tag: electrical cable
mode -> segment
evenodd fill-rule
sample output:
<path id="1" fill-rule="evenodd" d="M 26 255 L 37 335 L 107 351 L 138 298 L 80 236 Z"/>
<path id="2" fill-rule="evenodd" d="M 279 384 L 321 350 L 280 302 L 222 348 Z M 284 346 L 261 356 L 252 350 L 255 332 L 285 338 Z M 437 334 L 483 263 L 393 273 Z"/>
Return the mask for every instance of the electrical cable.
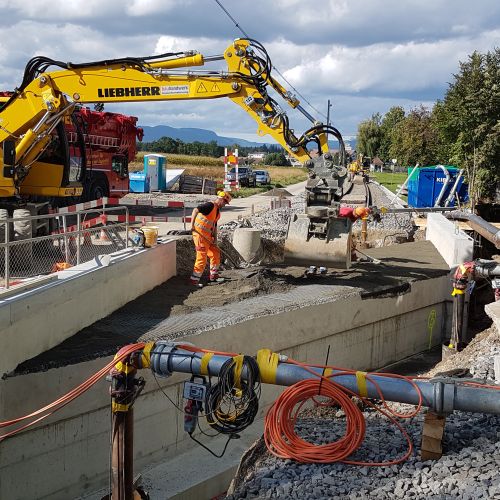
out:
<path id="1" fill-rule="evenodd" d="M 260 397 L 260 373 L 256 360 L 249 356 L 243 356 L 242 365 L 238 374 L 237 371 L 237 362 L 232 358 L 227 360 L 222 366 L 219 373 L 218 382 L 208 388 L 205 401 L 207 422 L 213 428 L 222 434 L 234 434 L 242 431 L 253 422 L 258 411 L 258 401 Z M 242 379 L 239 374 L 246 369 L 246 379 Z"/>
<path id="2" fill-rule="evenodd" d="M 338 441 L 325 445 L 316 445 L 298 437 L 295 431 L 295 424 L 301 408 L 305 402 L 318 394 L 319 379 L 307 379 L 288 387 L 272 406 L 266 416 L 264 438 L 270 452 L 281 458 L 291 458 L 304 463 L 329 463 L 338 461 L 349 464 L 367 466 L 388 466 L 403 462 L 410 456 L 413 450 L 413 445 L 408 434 L 396 418 L 412 418 L 418 414 L 422 405 L 422 395 L 418 387 L 412 380 L 400 375 L 381 373 L 365 373 L 366 380 L 374 385 L 382 402 L 382 407 L 377 406 L 368 399 L 336 383 L 332 378 L 344 375 L 356 375 L 356 371 L 350 370 L 339 371 L 328 377 L 323 377 L 310 368 L 315 367 L 338 369 L 319 365 L 307 365 L 288 358 L 288 362 L 300 366 L 313 375 L 324 379 L 326 383 L 322 387 L 321 393 L 330 398 L 332 404 L 339 404 L 346 416 L 346 433 Z M 364 438 L 366 427 L 362 412 L 349 397 L 355 397 L 385 416 L 400 430 L 408 445 L 408 450 L 404 455 L 393 460 L 381 462 L 368 462 L 346 459 L 359 448 Z M 407 413 L 398 413 L 389 407 L 379 386 L 371 375 L 381 376 L 406 380 L 416 391 L 419 397 L 419 402 L 414 411 Z"/>
<path id="3" fill-rule="evenodd" d="M 102 378 L 106 376 L 109 372 L 118 362 L 122 361 L 134 352 L 143 349 L 146 343 L 138 343 L 126 346 L 117 354 L 115 358 L 97 372 L 82 383 L 58 399 L 47 405 L 27 415 L 6 421 L 0 422 L 0 428 L 10 427 L 11 426 L 27 420 L 34 419 L 27 423 L 8 432 L 0 436 L 0 442 L 5 439 L 14 435 L 30 427 L 43 420 L 64 407 L 88 390 Z"/>
<path id="4" fill-rule="evenodd" d="M 200 441 L 193 436 L 192 433 L 188 433 L 189 437 L 195 442 L 210 453 L 215 457 L 217 458 L 221 458 L 225 453 L 228 445 L 231 440 L 235 439 L 240 437 L 235 434 L 229 434 L 222 452 L 219 454 L 214 453 L 214 452 Z"/>

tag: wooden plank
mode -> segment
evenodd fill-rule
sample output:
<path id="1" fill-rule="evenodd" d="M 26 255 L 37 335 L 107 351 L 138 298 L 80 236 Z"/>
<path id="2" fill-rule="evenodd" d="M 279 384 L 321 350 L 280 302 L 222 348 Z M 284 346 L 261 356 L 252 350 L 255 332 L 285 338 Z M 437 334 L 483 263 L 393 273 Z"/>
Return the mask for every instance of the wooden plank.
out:
<path id="1" fill-rule="evenodd" d="M 444 429 L 446 421 L 446 417 L 429 411 L 425 416 L 424 424 L 422 432 L 421 453 L 421 457 L 422 461 L 431 460 L 438 460 L 442 455 L 442 440 L 444 433 Z"/>
<path id="2" fill-rule="evenodd" d="M 425 217 L 419 216 L 418 217 L 414 217 L 414 222 L 417 227 L 426 229 L 427 225 L 427 220 Z M 470 226 L 464 221 L 451 221 L 454 222 L 459 228 L 459 229 L 467 231 L 471 231 L 472 230 Z"/>

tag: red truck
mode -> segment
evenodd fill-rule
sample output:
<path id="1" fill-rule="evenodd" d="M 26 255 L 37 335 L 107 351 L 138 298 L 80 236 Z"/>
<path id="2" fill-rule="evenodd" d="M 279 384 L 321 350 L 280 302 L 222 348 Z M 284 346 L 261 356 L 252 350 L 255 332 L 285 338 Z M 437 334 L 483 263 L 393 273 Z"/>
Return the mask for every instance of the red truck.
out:
<path id="1" fill-rule="evenodd" d="M 86 172 L 83 182 L 83 189 L 82 201 L 94 200 L 104 196 L 121 197 L 129 192 L 129 183 L 128 166 L 129 162 L 134 160 L 136 153 L 136 140 L 142 140 L 143 130 L 136 126 L 138 118 L 115 113 L 100 111 L 93 111 L 85 106 L 76 110 L 73 115 L 73 120 L 67 120 L 64 125 L 68 139 L 71 162 L 76 169 L 81 169 L 82 155 L 85 155 Z"/>
<path id="2" fill-rule="evenodd" d="M 71 165 L 70 180 L 80 180 L 83 185 L 83 195 L 77 198 L 50 200 L 58 206 L 98 199 L 104 196 L 121 197 L 129 192 L 128 163 L 134 160 L 137 151 L 136 146 L 136 140 L 143 140 L 143 130 L 136 126 L 138 118 L 121 114 L 101 111 L 94 111 L 87 107 L 77 107 L 71 116 L 65 117 L 62 129 L 53 131 L 54 140 L 42 155 L 44 161 L 57 161 L 61 153 L 58 149 L 66 141 L 69 148 Z M 12 92 L 6 91 L 0 91 L 0 106 L 12 96 Z M 80 173 L 85 167 L 85 175 L 81 178 Z"/>

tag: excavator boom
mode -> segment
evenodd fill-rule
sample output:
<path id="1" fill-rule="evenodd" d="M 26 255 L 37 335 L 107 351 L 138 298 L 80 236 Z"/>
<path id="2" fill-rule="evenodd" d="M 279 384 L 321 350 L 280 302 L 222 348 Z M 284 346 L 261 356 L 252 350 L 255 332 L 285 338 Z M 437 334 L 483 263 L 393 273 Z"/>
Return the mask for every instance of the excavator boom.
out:
<path id="1" fill-rule="evenodd" d="M 28 195 L 69 196 L 81 193 L 80 181 L 84 171 L 73 172 L 67 159 L 59 164 L 44 161 L 44 151 L 53 146 L 55 130 L 59 130 L 59 146 L 67 151 L 67 140 L 61 132 L 61 123 L 73 113 L 75 106 L 90 103 L 155 102 L 166 101 L 229 98 L 256 121 L 258 136 L 270 135 L 292 155 L 307 165 L 311 172 L 307 190 L 307 204 L 327 203 L 326 208 L 339 199 L 345 174 L 345 152 L 341 135 L 335 128 L 315 120 L 303 111 L 297 98 L 271 76 L 272 64 L 263 46 L 257 42 L 247 39 L 238 39 L 227 47 L 223 55 L 207 58 L 196 52 L 172 54 L 142 58 L 127 58 L 78 64 L 60 62 L 43 57 L 35 57 L 27 64 L 22 83 L 0 109 L 0 140 L 3 162 L 0 166 L 0 198 Z M 270 93 L 271 89 L 291 107 L 304 112 L 314 125 L 298 138 L 290 127 L 288 117 Z M 331 230 L 329 221 L 334 215 L 329 208 L 324 232 L 314 216 L 314 227 L 308 228 L 306 244 L 311 237 L 322 239 L 328 243 L 335 240 L 335 231 Z M 341 145 L 340 165 L 335 169 L 330 158 L 323 157 L 328 150 L 328 135 L 333 135 Z M 207 62 L 224 59 L 226 66 L 224 71 L 189 69 L 197 66 L 204 68 Z M 307 146 L 312 142 L 316 145 L 319 159 L 311 159 L 312 155 Z M 53 66 L 60 67 L 55 71 L 48 71 Z"/>

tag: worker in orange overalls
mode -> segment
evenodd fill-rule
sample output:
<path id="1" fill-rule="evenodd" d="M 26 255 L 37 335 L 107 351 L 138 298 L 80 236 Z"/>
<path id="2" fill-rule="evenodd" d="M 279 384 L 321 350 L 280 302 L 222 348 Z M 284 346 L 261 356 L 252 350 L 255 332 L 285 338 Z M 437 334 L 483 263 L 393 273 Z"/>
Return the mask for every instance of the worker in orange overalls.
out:
<path id="1" fill-rule="evenodd" d="M 196 258 L 192 275 L 189 282 L 193 285 L 198 285 L 206 265 L 207 257 L 210 261 L 210 273 L 209 277 L 210 281 L 217 281 L 221 257 L 219 248 L 217 246 L 217 222 L 220 217 L 220 209 L 230 203 L 231 199 L 231 195 L 225 191 L 221 191 L 213 202 L 204 203 L 193 210 L 191 218 L 191 227 L 196 253 Z"/>

